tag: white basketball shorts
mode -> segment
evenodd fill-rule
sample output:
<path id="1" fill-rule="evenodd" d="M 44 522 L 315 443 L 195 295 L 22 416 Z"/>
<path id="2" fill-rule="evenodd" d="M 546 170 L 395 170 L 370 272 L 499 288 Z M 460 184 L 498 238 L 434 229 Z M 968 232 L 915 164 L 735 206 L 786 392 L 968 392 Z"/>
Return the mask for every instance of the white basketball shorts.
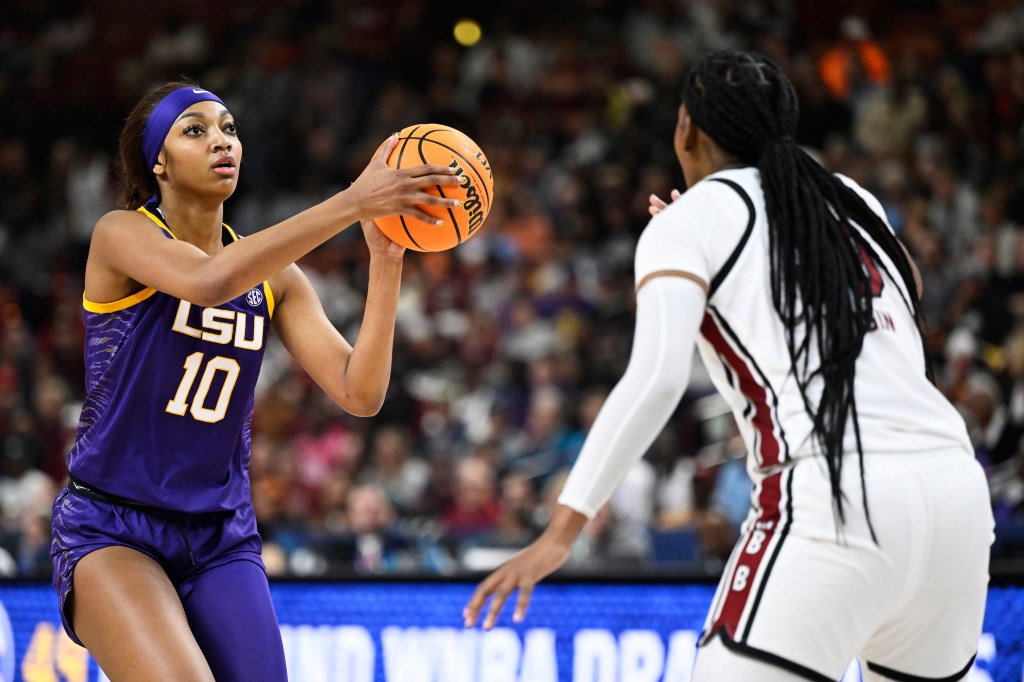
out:
<path id="1" fill-rule="evenodd" d="M 826 465 L 822 457 L 799 460 L 789 468 L 762 481 L 754 490 L 755 503 L 744 525 L 744 531 L 728 563 L 705 624 L 701 645 L 718 636 L 730 654 L 759 659 L 811 680 L 839 680 L 855 656 L 875 678 L 901 680 L 956 679 L 971 666 L 981 630 L 988 582 L 989 554 L 994 525 L 984 471 L 969 453 L 960 450 L 922 454 L 864 455 L 864 473 L 868 509 L 878 543 L 873 542 L 864 512 L 857 456 L 846 456 L 842 476 L 846 522 L 837 532 Z M 700 682 L 701 657 L 705 649 L 698 650 L 694 681 Z"/>

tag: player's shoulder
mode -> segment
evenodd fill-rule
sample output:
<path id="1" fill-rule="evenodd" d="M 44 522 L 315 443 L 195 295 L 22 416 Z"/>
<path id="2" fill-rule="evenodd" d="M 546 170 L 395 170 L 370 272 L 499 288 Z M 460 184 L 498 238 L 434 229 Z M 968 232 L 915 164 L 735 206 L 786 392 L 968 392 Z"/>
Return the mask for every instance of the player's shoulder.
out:
<path id="1" fill-rule="evenodd" d="M 714 173 L 696 183 L 680 196 L 680 198 L 669 207 L 682 210 L 706 207 L 721 207 L 738 203 L 745 204 L 744 196 L 750 194 L 752 190 L 760 186 L 759 174 L 756 168 L 742 168 L 740 169 L 730 169 Z"/>
<path id="2" fill-rule="evenodd" d="M 852 190 L 866 203 L 869 208 L 881 218 L 888 226 L 888 220 L 884 208 L 879 200 L 876 196 L 853 179 L 841 173 L 834 173 L 835 177 Z"/>
<path id="3" fill-rule="evenodd" d="M 120 209 L 110 211 L 101 216 L 94 227 L 94 233 L 107 232 L 115 232 L 127 229 L 136 228 L 140 226 L 149 226 L 156 227 L 150 218 L 141 212 L 136 210 L 125 210 Z"/>
<path id="4" fill-rule="evenodd" d="M 106 213 L 98 219 L 96 226 L 98 228 L 106 228 L 112 225 L 133 224 L 141 224 L 149 220 L 143 213 L 137 210 L 116 209 Z"/>
<path id="5" fill-rule="evenodd" d="M 128 243 L 155 237 L 161 237 L 167 229 L 148 214 L 135 210 L 125 210 L 119 209 L 108 212 L 100 217 L 93 229 L 92 240 L 93 244 L 105 242 L 111 242 L 115 245 Z"/>
<path id="6" fill-rule="evenodd" d="M 746 228 L 753 215 L 754 205 L 750 196 L 759 189 L 759 176 L 755 168 L 744 168 L 718 172 L 696 183 L 651 220 L 646 231 L 654 233 L 676 230 L 691 224 L 702 233 L 722 236 L 722 232 L 729 232 L 731 227 L 741 231 Z"/>

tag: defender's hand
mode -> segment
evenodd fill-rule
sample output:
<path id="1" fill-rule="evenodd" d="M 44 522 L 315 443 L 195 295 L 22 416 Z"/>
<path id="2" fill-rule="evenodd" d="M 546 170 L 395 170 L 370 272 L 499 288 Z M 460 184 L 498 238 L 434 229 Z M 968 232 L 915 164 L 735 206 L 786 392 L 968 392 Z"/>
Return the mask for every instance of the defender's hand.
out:
<path id="1" fill-rule="evenodd" d="M 487 599 L 492 598 L 481 627 L 486 630 L 492 629 L 501 610 L 512 592 L 518 590 L 518 596 L 512 621 L 519 623 L 524 619 L 535 585 L 563 564 L 569 556 L 570 548 L 547 542 L 543 536 L 490 574 L 477 588 L 463 611 L 465 627 L 473 627 Z"/>
<path id="2" fill-rule="evenodd" d="M 498 615 L 512 592 L 518 590 L 517 604 L 513 616 L 514 622 L 521 622 L 524 618 L 534 587 L 538 582 L 561 566 L 568 558 L 576 538 L 587 521 L 586 516 L 563 504 L 558 504 L 544 533 L 535 541 L 495 571 L 478 586 L 463 611 L 465 627 L 472 627 L 477 621 L 480 612 L 489 597 L 491 602 L 483 622 L 483 629 L 490 630 L 494 625 Z"/>

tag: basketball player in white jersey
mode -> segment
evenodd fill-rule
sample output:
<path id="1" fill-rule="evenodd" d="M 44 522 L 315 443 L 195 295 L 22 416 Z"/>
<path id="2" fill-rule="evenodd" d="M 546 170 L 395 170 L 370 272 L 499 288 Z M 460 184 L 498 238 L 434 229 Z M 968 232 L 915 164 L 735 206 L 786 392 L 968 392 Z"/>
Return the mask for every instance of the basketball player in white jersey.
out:
<path id="1" fill-rule="evenodd" d="M 693 673 L 695 682 L 838 680 L 856 656 L 867 680 L 962 680 L 971 667 L 982 624 L 993 522 L 983 470 L 975 461 L 962 418 L 929 380 L 918 323 L 919 277 L 886 221 L 877 200 L 849 179 L 827 173 L 793 141 L 799 106 L 791 83 L 771 60 L 752 53 L 718 52 L 702 60 L 687 75 L 673 144 L 690 189 L 668 205 L 652 196 L 652 218 L 636 249 L 637 314 L 634 344 L 629 365 L 594 424 L 544 535 L 482 582 L 463 612 L 467 627 L 475 624 L 489 597 L 483 627 L 491 628 L 510 593 L 519 590 L 513 620 L 522 621 L 535 583 L 564 563 L 575 537 L 665 425 L 687 385 L 694 343 L 738 422 L 748 450 L 748 469 L 755 482 L 754 504 L 708 614 Z"/>

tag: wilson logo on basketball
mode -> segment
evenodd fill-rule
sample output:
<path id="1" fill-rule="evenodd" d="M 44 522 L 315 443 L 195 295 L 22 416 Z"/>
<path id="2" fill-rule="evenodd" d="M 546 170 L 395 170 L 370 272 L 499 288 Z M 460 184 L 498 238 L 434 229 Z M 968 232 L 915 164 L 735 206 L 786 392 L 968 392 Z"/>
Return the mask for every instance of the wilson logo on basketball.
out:
<path id="1" fill-rule="evenodd" d="M 460 185 L 465 192 L 466 197 L 463 204 L 463 208 L 466 212 L 468 217 L 468 235 L 472 235 L 482 224 L 485 216 L 478 189 L 457 160 L 453 159 L 449 166 L 456 170 L 456 176 L 460 178 Z M 481 155 L 477 155 L 483 162 L 486 168 L 490 169 Z"/>
<path id="2" fill-rule="evenodd" d="M 419 205 L 420 210 L 430 216 L 432 221 L 409 215 L 382 216 L 375 219 L 377 226 L 393 241 L 412 250 L 434 252 L 453 248 L 481 231 L 494 200 L 493 171 L 481 148 L 470 138 L 459 130 L 440 124 L 428 123 L 409 126 L 399 132 L 399 143 L 387 157 L 388 166 L 395 169 L 408 169 L 424 164 L 447 166 L 453 171 L 459 184 L 440 184 L 424 190 L 429 194 L 462 202 L 457 206 Z"/>
<path id="3" fill-rule="evenodd" d="M 255 288 L 246 293 L 246 300 L 248 304 L 252 307 L 257 307 L 262 303 L 263 299 L 263 295 L 261 291 Z"/>

